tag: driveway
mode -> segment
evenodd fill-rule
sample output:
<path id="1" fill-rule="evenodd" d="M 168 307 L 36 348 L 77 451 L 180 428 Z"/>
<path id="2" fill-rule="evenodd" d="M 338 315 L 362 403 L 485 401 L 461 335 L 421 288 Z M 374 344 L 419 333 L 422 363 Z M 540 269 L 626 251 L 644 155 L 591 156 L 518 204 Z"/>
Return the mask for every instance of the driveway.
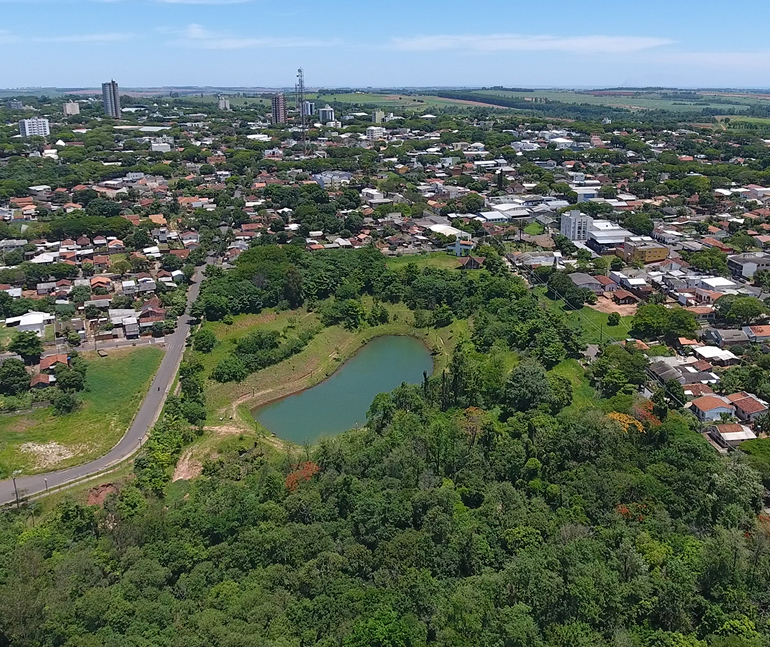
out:
<path id="1" fill-rule="evenodd" d="M 150 429 L 157 419 L 176 374 L 182 357 L 190 327 L 191 320 L 186 314 L 179 318 L 177 328 L 174 333 L 165 337 L 166 352 L 148 393 L 145 398 L 128 431 L 111 451 L 102 457 L 82 465 L 66 469 L 30 476 L 20 476 L 15 479 L 19 497 L 30 496 L 61 485 L 93 475 L 126 459 L 136 452 Z M 15 500 L 14 486 L 12 480 L 0 481 L 0 504 L 5 504 Z M 203 268 L 199 268 L 188 291 L 188 306 L 197 299 L 200 290 Z"/>

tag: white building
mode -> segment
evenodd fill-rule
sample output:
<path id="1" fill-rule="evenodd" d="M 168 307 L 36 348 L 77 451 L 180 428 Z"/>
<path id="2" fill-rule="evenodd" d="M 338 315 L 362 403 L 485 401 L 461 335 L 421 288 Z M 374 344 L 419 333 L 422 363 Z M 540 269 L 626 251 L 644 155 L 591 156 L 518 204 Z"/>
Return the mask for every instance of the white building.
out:
<path id="1" fill-rule="evenodd" d="M 225 111 L 229 111 L 231 109 L 230 107 L 230 103 L 229 98 L 225 97 L 219 97 L 218 102 L 218 106 L 219 110 Z"/>
<path id="2" fill-rule="evenodd" d="M 327 104 L 324 108 L 320 108 L 317 112 L 319 121 L 324 124 L 335 121 L 335 113 L 333 108 Z"/>
<path id="3" fill-rule="evenodd" d="M 381 121 L 383 121 L 385 117 L 385 113 L 381 110 L 377 109 L 375 109 L 372 114 L 372 123 L 378 124 L 383 122 Z"/>
<path id="4" fill-rule="evenodd" d="M 73 101 L 69 101 L 63 104 L 63 114 L 66 116 L 72 116 L 79 115 L 80 111 L 79 104 Z"/>
<path id="5" fill-rule="evenodd" d="M 45 326 L 54 322 L 56 316 L 43 312 L 31 311 L 23 315 L 16 317 L 8 317 L 5 322 L 7 327 L 13 327 L 20 332 L 32 331 L 36 333 L 38 337 L 44 337 Z"/>
<path id="6" fill-rule="evenodd" d="M 45 137 L 50 135 L 49 119 L 41 118 L 22 119 L 19 123 L 19 132 L 22 137 L 42 136 Z"/>
<path id="7" fill-rule="evenodd" d="M 592 218 L 582 213 L 578 210 L 572 210 L 563 214 L 561 218 L 560 233 L 572 241 L 587 241 L 589 229 L 592 223 Z"/>
<path id="8" fill-rule="evenodd" d="M 371 126 L 366 129 L 366 137 L 369 139 L 377 139 L 384 138 L 387 132 L 385 128 L 377 126 Z"/>

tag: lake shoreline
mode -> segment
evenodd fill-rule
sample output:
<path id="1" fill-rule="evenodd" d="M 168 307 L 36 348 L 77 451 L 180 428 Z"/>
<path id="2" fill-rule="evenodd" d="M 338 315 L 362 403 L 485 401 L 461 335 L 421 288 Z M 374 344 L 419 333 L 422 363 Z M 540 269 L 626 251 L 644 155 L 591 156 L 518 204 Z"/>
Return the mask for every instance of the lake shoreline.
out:
<path id="1" fill-rule="evenodd" d="M 218 411 L 217 416 L 220 420 L 211 420 L 211 426 L 217 426 L 217 422 L 223 423 L 229 419 L 252 420 L 251 411 L 258 408 L 310 389 L 333 376 L 343 365 L 349 361 L 367 344 L 377 338 L 388 336 L 403 336 L 415 338 L 424 345 L 434 359 L 434 374 L 448 362 L 448 349 L 444 341 L 439 338 L 437 343 L 432 345 L 430 331 L 421 330 L 402 322 L 395 322 L 367 329 L 356 334 L 340 351 L 334 358 L 327 357 L 322 360 L 320 365 L 292 379 L 260 392 L 243 394 Z M 273 367 L 269 367 L 258 373 L 264 373 L 284 364 L 299 361 L 312 366 L 313 357 L 304 356 L 304 352 Z M 256 373 L 246 378 L 253 378 Z M 244 385 L 240 384 L 241 391 Z"/>
<path id="2" fill-rule="evenodd" d="M 434 354 L 423 339 L 415 335 L 394 334 L 383 327 L 389 334 L 367 335 L 360 344 L 351 344 L 346 353 L 347 359 L 343 361 L 341 355 L 334 358 L 335 365 L 323 375 L 314 376 L 315 385 L 310 385 L 308 380 L 299 380 L 295 383 L 300 387 L 291 392 L 287 389 L 282 391 L 279 397 L 264 398 L 264 403 L 249 408 L 248 416 L 269 432 L 286 441 L 302 444 L 315 441 L 322 436 L 335 435 L 353 427 L 365 424 L 365 415 L 377 394 L 391 391 L 402 383 L 421 384 L 426 373 L 432 375 L 435 369 Z M 273 391 L 271 395 L 279 395 Z"/>
<path id="3" fill-rule="evenodd" d="M 416 334 L 385 332 L 384 333 L 373 336 L 361 342 L 350 354 L 346 354 L 343 359 L 337 359 L 337 365 L 332 372 L 322 375 L 320 380 L 308 384 L 290 392 L 263 400 L 259 399 L 259 393 L 256 398 L 259 402 L 255 405 L 252 399 L 250 406 L 245 403 L 238 406 L 246 408 L 250 414 L 256 410 L 292 396 L 298 395 L 319 385 L 332 377 L 348 363 L 352 360 L 372 342 L 383 337 L 409 337 L 415 339 L 423 344 L 433 358 L 434 356 L 434 350 L 427 344 L 425 339 Z M 435 373 L 436 362 L 434 362 L 434 370 L 430 375 Z M 262 370 L 269 370 L 269 368 Z"/>

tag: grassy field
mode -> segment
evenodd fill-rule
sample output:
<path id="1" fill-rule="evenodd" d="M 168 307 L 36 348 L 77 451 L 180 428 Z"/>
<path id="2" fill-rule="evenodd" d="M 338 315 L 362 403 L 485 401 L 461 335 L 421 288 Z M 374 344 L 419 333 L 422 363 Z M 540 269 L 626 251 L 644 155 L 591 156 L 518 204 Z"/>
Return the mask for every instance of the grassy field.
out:
<path id="1" fill-rule="evenodd" d="M 527 234 L 532 236 L 536 236 L 540 235 L 544 233 L 545 229 L 540 223 L 536 222 L 532 222 L 526 226 L 523 231 Z"/>
<path id="2" fill-rule="evenodd" d="M 565 309 L 562 301 L 555 301 L 546 296 L 546 288 L 541 286 L 533 290 L 543 304 L 550 309 L 564 313 L 568 320 L 583 331 L 584 340 L 590 344 L 599 344 L 612 338 L 618 341 L 625 339 L 629 336 L 633 317 L 629 316 L 622 316 L 618 326 L 609 326 L 607 322 L 609 315 L 586 306 L 578 310 Z"/>
<path id="3" fill-rule="evenodd" d="M 421 339 L 434 354 L 434 372 L 439 372 L 446 366 L 454 346 L 461 337 L 469 334 L 467 320 L 459 320 L 442 329 L 417 329 L 412 325 L 413 315 L 405 305 L 386 305 L 391 316 L 388 324 L 351 331 L 337 325 L 322 329 L 302 352 L 278 364 L 252 374 L 242 383 L 219 384 L 211 380 L 207 381 L 207 401 L 210 413 L 208 423 L 215 426 L 233 418 L 238 423 L 240 406 L 249 409 L 320 383 L 334 372 L 361 347 L 375 337 L 389 335 L 409 335 Z M 230 352 L 234 340 L 256 329 L 283 329 L 290 324 L 299 329 L 318 325 L 317 314 L 299 310 L 277 314 L 267 313 L 258 316 L 244 315 L 237 317 L 234 324 L 228 327 L 221 323 L 207 324 L 221 341 L 209 355 L 198 355 L 204 363 L 207 375 L 220 359 Z M 371 308 L 371 303 L 364 298 L 364 307 Z"/>
<path id="4" fill-rule="evenodd" d="M 388 267 L 392 269 L 403 268 L 411 262 L 415 263 L 419 270 L 428 267 L 441 269 L 456 270 L 460 268 L 460 261 L 456 256 L 443 252 L 433 252 L 428 254 L 408 255 L 397 257 L 388 257 L 387 262 Z"/>
<path id="5" fill-rule="evenodd" d="M 0 478 L 7 478 L 13 470 L 21 469 L 26 474 L 77 465 L 105 454 L 124 434 L 133 418 L 162 359 L 163 351 L 153 347 L 113 350 L 104 359 L 92 353 L 83 353 L 89 363 L 87 381 L 88 390 L 82 394 L 83 403 L 79 410 L 67 416 L 54 416 L 50 408 L 41 409 L 28 413 L 0 416 Z"/>
<path id="6" fill-rule="evenodd" d="M 589 408 L 596 406 L 597 395 L 594 389 L 590 385 L 585 376 L 585 371 L 578 361 L 574 359 L 566 359 L 551 370 L 552 373 L 568 378 L 572 384 L 573 392 L 573 402 L 570 409 L 579 410 Z"/>

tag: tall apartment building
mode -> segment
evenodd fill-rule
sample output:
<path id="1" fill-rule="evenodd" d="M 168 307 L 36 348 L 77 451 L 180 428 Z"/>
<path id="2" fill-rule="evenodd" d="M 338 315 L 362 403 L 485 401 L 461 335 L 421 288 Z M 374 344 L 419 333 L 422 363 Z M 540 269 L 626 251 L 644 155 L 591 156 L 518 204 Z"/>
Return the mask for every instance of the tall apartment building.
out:
<path id="1" fill-rule="evenodd" d="M 219 97 L 218 104 L 219 111 L 220 110 L 224 111 L 228 111 L 231 109 L 230 104 L 229 98 L 225 97 Z"/>
<path id="2" fill-rule="evenodd" d="M 10 100 L 7 105 L 8 109 L 11 110 L 23 110 L 24 108 L 23 102 L 19 100 Z"/>
<path id="3" fill-rule="evenodd" d="M 50 135 L 49 119 L 41 118 L 32 118 L 19 121 L 19 130 L 21 137 L 41 136 L 45 137 Z"/>
<path id="4" fill-rule="evenodd" d="M 385 128 L 380 126 L 371 126 L 366 129 L 366 135 L 368 139 L 377 139 L 385 137 L 387 132 Z"/>
<path id="5" fill-rule="evenodd" d="M 333 108 L 327 104 L 325 107 L 318 110 L 318 118 L 321 123 L 326 123 L 335 121 L 335 113 Z"/>
<path id="6" fill-rule="evenodd" d="M 587 241 L 589 230 L 592 223 L 592 218 L 582 213 L 578 210 L 572 210 L 563 214 L 561 218 L 560 233 L 568 238 L 572 241 Z"/>
<path id="7" fill-rule="evenodd" d="M 372 116 L 372 123 L 378 124 L 383 122 L 383 121 L 385 117 L 385 113 L 381 110 L 377 109 L 373 111 Z"/>
<path id="8" fill-rule="evenodd" d="M 287 115 L 285 95 L 282 93 L 276 93 L 272 99 L 272 120 L 274 124 L 286 123 L 287 119 Z"/>
<path id="9" fill-rule="evenodd" d="M 79 105 L 77 102 L 70 101 L 63 104 L 63 114 L 66 116 L 70 116 L 79 115 L 80 112 Z"/>
<path id="10" fill-rule="evenodd" d="M 109 116 L 118 119 L 121 115 L 121 111 L 119 90 L 117 82 L 113 80 L 102 84 L 103 101 L 105 113 Z"/>
<path id="11" fill-rule="evenodd" d="M 315 103 L 310 101 L 304 101 L 302 111 L 303 116 L 311 116 L 315 114 Z"/>

